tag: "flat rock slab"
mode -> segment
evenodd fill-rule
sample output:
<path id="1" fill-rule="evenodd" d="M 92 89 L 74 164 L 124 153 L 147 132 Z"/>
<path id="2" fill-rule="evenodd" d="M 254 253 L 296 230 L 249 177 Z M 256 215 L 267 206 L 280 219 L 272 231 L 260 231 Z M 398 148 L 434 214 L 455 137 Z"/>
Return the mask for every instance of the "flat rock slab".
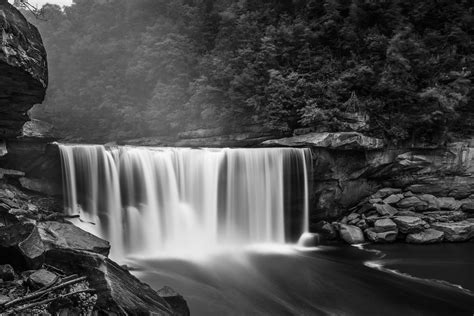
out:
<path id="1" fill-rule="evenodd" d="M 393 220 L 397 225 L 398 228 L 400 232 L 405 233 L 414 233 L 419 232 L 425 229 L 427 225 L 427 223 L 423 220 L 418 217 L 410 216 L 397 216 L 393 218 Z"/>
<path id="2" fill-rule="evenodd" d="M 464 220 L 464 221 L 448 223 L 437 222 L 431 224 L 432 228 L 444 232 L 446 240 L 454 242 L 461 241 L 465 241 L 470 239 L 474 237 L 474 220 Z"/>
<path id="3" fill-rule="evenodd" d="M 261 145 L 268 146 L 280 146 L 299 147 L 303 146 L 318 147 L 342 150 L 376 150 L 381 149 L 385 146 L 385 142 L 381 139 L 366 136 L 357 132 L 340 132 L 332 133 L 325 132 L 321 133 L 313 133 L 285 138 L 264 141 Z"/>
<path id="4" fill-rule="evenodd" d="M 444 232 L 438 230 L 432 229 L 427 229 L 419 233 L 409 234 L 406 239 L 406 242 L 410 243 L 421 244 L 426 244 L 442 242 L 444 238 Z"/>
<path id="5" fill-rule="evenodd" d="M 98 237 L 83 230 L 78 227 L 68 223 L 63 223 L 51 221 L 43 222 L 38 223 L 38 227 L 41 238 L 46 249 L 72 249 L 89 251 L 107 256 L 110 250 L 110 246 L 109 242 Z"/>

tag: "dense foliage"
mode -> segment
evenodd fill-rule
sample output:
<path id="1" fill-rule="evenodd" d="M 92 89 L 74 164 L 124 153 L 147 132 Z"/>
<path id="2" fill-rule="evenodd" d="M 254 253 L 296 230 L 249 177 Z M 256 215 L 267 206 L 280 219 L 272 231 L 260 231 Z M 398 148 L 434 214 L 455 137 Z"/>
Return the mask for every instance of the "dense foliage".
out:
<path id="1" fill-rule="evenodd" d="M 44 9 L 46 21 L 31 19 L 40 29 L 49 55 L 50 85 L 45 103 L 34 110 L 33 116 L 52 122 L 67 136 L 76 138 L 110 140 L 144 136 L 171 135 L 184 130 L 221 127 L 228 131 L 237 131 L 244 125 L 256 125 L 286 132 L 303 127 L 334 130 L 346 129 L 347 113 L 365 114 L 370 124 L 365 133 L 394 140 L 416 139 L 428 141 L 445 139 L 449 135 L 471 133 L 474 108 L 472 101 L 472 83 L 474 19 L 473 3 L 468 0 L 385 1 L 381 0 L 238 0 L 75 0 L 73 5 L 62 10 L 58 6 L 46 5 Z"/>

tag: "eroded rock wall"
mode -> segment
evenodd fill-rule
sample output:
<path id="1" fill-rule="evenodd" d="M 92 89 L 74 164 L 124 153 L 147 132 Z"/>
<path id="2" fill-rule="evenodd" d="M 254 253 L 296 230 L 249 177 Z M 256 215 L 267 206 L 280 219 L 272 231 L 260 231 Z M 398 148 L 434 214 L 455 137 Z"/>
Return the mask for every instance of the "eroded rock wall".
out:
<path id="1" fill-rule="evenodd" d="M 0 139 L 13 138 L 21 134 L 23 124 L 29 120 L 27 112 L 33 105 L 43 101 L 48 82 L 47 63 L 46 54 L 39 31 L 26 20 L 22 14 L 5 0 L 0 0 Z"/>

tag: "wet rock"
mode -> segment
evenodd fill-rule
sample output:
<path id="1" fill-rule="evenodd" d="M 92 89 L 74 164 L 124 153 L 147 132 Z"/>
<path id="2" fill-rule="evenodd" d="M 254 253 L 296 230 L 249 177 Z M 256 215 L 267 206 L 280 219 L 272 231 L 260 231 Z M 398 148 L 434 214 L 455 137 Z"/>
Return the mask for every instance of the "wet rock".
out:
<path id="1" fill-rule="evenodd" d="M 400 232 L 405 233 L 415 233 L 424 230 L 427 223 L 418 217 L 408 216 L 397 216 L 393 218 L 393 220 L 397 225 L 398 228 Z"/>
<path id="2" fill-rule="evenodd" d="M 392 220 L 387 218 L 388 219 L 380 219 L 374 222 L 374 231 L 378 233 L 380 233 L 390 231 L 396 231 L 397 229 L 397 225 Z"/>
<path id="3" fill-rule="evenodd" d="M 54 195 L 58 195 L 62 194 L 62 188 L 59 187 L 56 183 L 48 181 L 44 179 L 38 179 L 22 177 L 19 180 L 22 187 L 28 190 L 54 196 Z"/>
<path id="4" fill-rule="evenodd" d="M 16 274 L 12 266 L 8 264 L 4 264 L 6 265 L 0 265 L 0 279 L 2 279 L 4 281 L 12 281 L 16 278 Z"/>
<path id="5" fill-rule="evenodd" d="M 164 299 L 173 309 L 178 315 L 189 315 L 190 313 L 189 309 L 183 296 L 182 296 L 168 286 L 166 286 L 157 291 L 158 295 Z"/>
<path id="6" fill-rule="evenodd" d="M 46 249 L 66 249 L 85 250 L 101 254 L 107 256 L 110 250 L 110 243 L 77 227 L 68 223 L 63 223 L 51 221 L 43 222 L 38 223 L 38 229 L 43 243 Z"/>
<path id="7" fill-rule="evenodd" d="M 337 238 L 337 232 L 332 224 L 331 224 L 326 221 L 320 221 L 314 226 L 313 230 L 321 235 L 322 238 L 328 240 L 333 240 Z"/>
<path id="8" fill-rule="evenodd" d="M 340 223 L 339 234 L 340 232 L 340 237 L 345 241 L 350 244 L 354 244 L 363 243 L 365 240 L 364 235 L 362 231 L 359 227 L 351 225 L 341 224 Z"/>
<path id="9" fill-rule="evenodd" d="M 387 204 L 374 204 L 374 206 L 378 213 L 383 216 L 387 215 L 392 216 L 398 213 L 398 210 L 395 208 Z"/>
<path id="10" fill-rule="evenodd" d="M 393 231 L 377 232 L 370 228 L 366 230 L 366 232 L 368 239 L 373 242 L 378 243 L 387 243 L 394 242 L 396 239 L 398 235 L 398 231 L 396 230 Z"/>
<path id="11" fill-rule="evenodd" d="M 444 238 L 444 232 L 438 230 L 432 229 L 426 229 L 424 231 L 407 235 L 406 240 L 406 242 L 410 243 L 421 244 L 426 244 L 442 242 Z"/>
<path id="12" fill-rule="evenodd" d="M 435 229 L 444 232 L 445 240 L 455 242 L 461 241 L 465 241 L 470 239 L 474 237 L 474 221 L 470 220 L 466 220 L 464 221 L 448 223 L 434 223 L 430 226 Z"/>
<path id="13" fill-rule="evenodd" d="M 422 211 L 427 209 L 428 207 L 428 203 L 415 196 L 411 196 L 413 197 L 406 197 L 397 203 L 397 207 L 402 208 L 408 209 L 409 208 L 413 208 L 418 211 Z"/>
<path id="14" fill-rule="evenodd" d="M 44 269 L 40 269 L 32 273 L 28 278 L 28 284 L 29 284 L 31 288 L 36 289 L 52 285 L 53 284 L 59 279 L 59 276 L 54 273 Z"/>
<path id="15" fill-rule="evenodd" d="M 44 263 L 44 247 L 37 229 L 34 225 L 29 223 L 23 224 L 20 223 L 3 227 L 0 227 L 0 261 L 4 258 L 8 258 L 8 263 L 9 263 L 16 267 L 34 269 L 38 268 Z"/>
<path id="16" fill-rule="evenodd" d="M 65 249 L 52 249 L 47 251 L 46 256 L 46 262 L 69 273 L 75 273 L 88 276 L 88 281 L 91 288 L 95 289 L 98 297 L 96 307 L 101 313 L 120 315 L 147 315 L 151 314 L 160 315 L 189 315 L 187 306 L 182 306 L 173 308 L 166 300 L 161 297 L 150 287 L 140 281 L 126 270 L 120 266 L 104 256 L 90 252 Z M 183 299 L 182 304 L 187 304 Z M 179 314 L 178 311 L 185 311 Z"/>
<path id="17" fill-rule="evenodd" d="M 321 239 L 319 234 L 317 233 L 311 233 L 307 232 L 302 234 L 298 241 L 298 246 L 305 247 L 314 247 L 319 245 Z"/>
<path id="18" fill-rule="evenodd" d="M 383 200 L 384 203 L 389 204 L 395 204 L 397 203 L 404 198 L 403 194 L 392 194 Z"/>

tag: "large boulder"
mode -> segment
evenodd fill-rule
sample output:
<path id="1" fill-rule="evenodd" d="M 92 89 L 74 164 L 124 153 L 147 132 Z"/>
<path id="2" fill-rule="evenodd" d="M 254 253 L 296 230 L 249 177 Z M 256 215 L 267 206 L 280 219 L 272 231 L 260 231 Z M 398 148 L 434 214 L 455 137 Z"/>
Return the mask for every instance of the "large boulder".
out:
<path id="1" fill-rule="evenodd" d="M 312 133 L 285 138 L 264 141 L 261 145 L 268 146 L 277 146 L 300 147 L 304 146 L 315 147 L 319 147 L 342 150 L 375 150 L 383 148 L 385 144 L 383 140 L 377 138 L 369 137 L 357 132 L 340 132 L 334 133 L 322 132 L 320 133 Z"/>
<path id="2" fill-rule="evenodd" d="M 52 249 L 46 252 L 46 262 L 70 273 L 75 273 L 88 276 L 88 281 L 91 288 L 95 289 L 98 298 L 96 308 L 102 312 L 112 315 L 189 315 L 189 311 L 185 301 L 181 301 L 180 306 L 172 306 L 149 286 L 141 282 L 125 269 L 104 256 L 90 252 L 65 249 Z"/>
<path id="3" fill-rule="evenodd" d="M 433 229 L 426 229 L 424 231 L 407 235 L 406 240 L 406 242 L 410 243 L 421 244 L 426 244 L 442 242 L 444 238 L 444 233 L 441 231 Z"/>
<path id="4" fill-rule="evenodd" d="M 400 232 L 405 233 L 414 233 L 419 232 L 425 229 L 427 225 L 425 221 L 418 217 L 412 216 L 397 216 L 393 218 L 393 220 L 397 225 L 398 228 Z"/>
<path id="5" fill-rule="evenodd" d="M 474 220 L 466 220 L 464 221 L 448 223 L 434 223 L 430 226 L 435 229 L 444 232 L 445 240 L 455 242 L 461 241 L 465 241 L 470 239 L 474 237 Z"/>
<path id="6" fill-rule="evenodd" d="M 0 32 L 2 36 L 0 43 L 0 138 L 13 138 L 21 134 L 23 124 L 29 120 L 27 112 L 34 104 L 43 102 L 48 81 L 46 53 L 39 32 L 32 24 L 28 23 L 24 16 L 16 9 L 6 1 L 2 0 L 0 4 Z"/>
<path id="7" fill-rule="evenodd" d="M 0 227 L 0 263 L 8 263 L 21 269 L 35 269 L 41 266 L 44 261 L 44 247 L 37 228 L 32 223 L 20 223 L 12 225 Z"/>
<path id="8" fill-rule="evenodd" d="M 38 223 L 38 229 L 42 240 L 46 250 L 53 249 L 68 249 L 83 250 L 93 252 L 107 256 L 108 256 L 110 249 L 110 243 L 71 224 L 52 221 Z"/>
<path id="9" fill-rule="evenodd" d="M 362 231 L 359 227 L 352 225 L 340 224 L 339 230 L 340 236 L 343 240 L 350 244 L 357 244 L 365 242 L 365 240 L 364 235 Z"/>

